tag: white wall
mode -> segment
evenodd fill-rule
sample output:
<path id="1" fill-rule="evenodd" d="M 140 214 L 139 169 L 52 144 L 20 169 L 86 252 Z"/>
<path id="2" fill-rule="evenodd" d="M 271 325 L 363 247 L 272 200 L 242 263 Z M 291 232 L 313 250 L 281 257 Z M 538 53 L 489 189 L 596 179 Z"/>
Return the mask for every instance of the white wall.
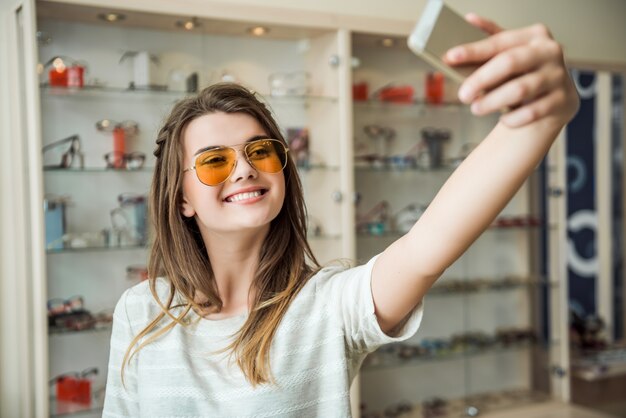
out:
<path id="1" fill-rule="evenodd" d="M 9 321 L 4 320 L 5 315 L 13 313 L 12 307 L 3 302 L 13 296 L 14 290 L 12 283 L 4 279 L 11 273 L 10 257 L 11 253 L 7 247 L 5 234 L 0 235 L 0 416 L 9 416 L 9 412 L 17 411 L 18 405 L 10 401 L 14 394 L 11 390 L 11 380 L 15 375 L 12 366 L 16 352 L 16 346 L 10 341 L 15 335 L 14 329 Z M 7 197 L 10 190 L 9 179 L 9 165 L 5 165 L 6 160 L 5 155 L 6 145 L 10 136 L 7 117 L 9 108 L 8 77 L 0 77 L 0 195 Z M 8 66 L 7 62 L 8 48 L 7 40 L 9 31 L 2 11 L 8 7 L 7 0 L 0 0 L 0 74 L 8 74 Z M 5 204 L 0 204 L 0 231 L 5 231 L 10 223 L 9 214 Z"/>
<path id="2" fill-rule="evenodd" d="M 540 22 L 547 24 L 551 29 L 556 39 L 564 45 L 569 61 L 600 63 L 615 66 L 626 67 L 626 1 L 620 0 L 447 0 L 451 6 L 463 13 L 472 11 L 494 20 L 504 27 L 513 28 Z M 425 0 L 393 0 L 389 1 L 375 0 L 325 0 L 305 1 L 283 0 L 226 0 L 231 5 L 236 4 L 272 7 L 379 18 L 407 20 L 415 20 L 422 10 Z"/>
<path id="3" fill-rule="evenodd" d="M 14 19 L 14 2 L 10 0 L 0 0 L 0 197 L 0 278 L 0 417 L 9 417 L 34 416 L 30 407 L 32 397 L 28 387 L 32 381 L 29 364 L 30 359 L 27 334 L 30 327 L 29 319 L 20 305 L 25 298 L 25 282 L 14 278 L 24 277 L 24 266 L 21 249 L 24 239 L 16 239 L 16 234 L 28 235 L 21 227 L 27 212 L 24 207 L 23 194 L 17 192 L 23 178 L 20 164 L 21 156 L 17 159 L 14 152 L 19 149 L 13 139 L 20 120 L 19 106 L 12 102 L 18 87 L 9 83 L 15 70 L 11 57 L 13 56 L 9 39 L 14 34 L 11 30 Z"/>

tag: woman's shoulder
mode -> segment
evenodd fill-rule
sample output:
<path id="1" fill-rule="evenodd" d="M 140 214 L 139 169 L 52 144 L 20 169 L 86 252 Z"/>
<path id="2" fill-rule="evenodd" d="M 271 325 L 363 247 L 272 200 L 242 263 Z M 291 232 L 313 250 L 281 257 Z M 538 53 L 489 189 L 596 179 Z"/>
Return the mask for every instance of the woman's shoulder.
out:
<path id="1" fill-rule="evenodd" d="M 328 281 L 353 267 L 353 263 L 347 259 L 336 259 L 324 265 L 311 276 L 305 288 L 311 287 L 311 288 L 315 289 L 322 285 L 326 284 Z"/>
<path id="2" fill-rule="evenodd" d="M 326 264 L 309 279 L 309 281 L 303 290 L 320 294 L 326 291 L 332 291 L 331 289 L 345 285 L 349 278 L 362 275 L 367 269 L 368 265 L 374 260 L 360 265 L 349 259 L 337 259 Z"/>
<path id="3" fill-rule="evenodd" d="M 328 315 L 335 312 L 334 308 L 344 306 L 346 302 L 353 305 L 350 301 L 360 297 L 363 293 L 363 289 L 369 281 L 368 280 L 375 257 L 364 264 L 357 265 L 353 262 L 342 259 L 325 265 L 311 276 L 294 300 L 291 310 L 292 316 L 301 316 L 310 315 L 314 312 Z"/>

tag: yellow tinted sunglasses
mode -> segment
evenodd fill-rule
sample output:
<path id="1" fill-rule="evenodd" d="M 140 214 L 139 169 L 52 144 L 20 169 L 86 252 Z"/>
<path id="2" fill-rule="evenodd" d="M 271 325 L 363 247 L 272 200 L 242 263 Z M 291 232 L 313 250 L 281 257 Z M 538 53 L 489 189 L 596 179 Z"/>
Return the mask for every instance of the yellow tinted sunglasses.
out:
<path id="1" fill-rule="evenodd" d="M 183 172 L 195 170 L 198 178 L 202 183 L 208 186 L 216 186 L 226 181 L 234 171 L 237 163 L 237 149 L 233 147 L 222 146 L 218 146 L 202 152 L 196 157 L 194 166 L 184 169 Z M 267 173 L 277 173 L 284 169 L 287 163 L 287 158 L 288 148 L 280 141 L 276 139 L 259 139 L 249 142 L 244 145 L 242 149 L 247 162 L 254 168 L 259 171 Z"/>

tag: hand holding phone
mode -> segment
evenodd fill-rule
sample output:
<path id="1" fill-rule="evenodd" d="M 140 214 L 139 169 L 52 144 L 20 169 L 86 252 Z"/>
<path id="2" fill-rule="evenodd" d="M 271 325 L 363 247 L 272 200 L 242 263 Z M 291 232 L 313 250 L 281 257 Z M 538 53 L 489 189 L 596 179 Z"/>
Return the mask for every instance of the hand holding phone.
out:
<path id="1" fill-rule="evenodd" d="M 466 65 L 455 67 L 451 66 L 444 62 L 443 58 L 447 51 L 456 46 L 481 40 L 489 35 L 467 22 L 462 16 L 445 4 L 443 0 L 428 0 L 420 18 L 408 39 L 408 45 L 410 49 L 448 77 L 460 84 L 476 69 L 479 65 Z"/>
<path id="2" fill-rule="evenodd" d="M 519 127 L 549 116 L 550 123 L 563 124 L 570 120 L 579 108 L 578 94 L 566 68 L 562 46 L 553 38 L 549 29 L 541 23 L 519 29 L 503 30 L 495 23 L 476 15 L 467 15 L 469 22 L 445 5 L 442 0 L 428 0 L 423 13 L 408 41 L 409 46 L 414 52 L 461 84 L 458 95 L 462 103 L 471 104 L 471 112 L 478 116 L 501 111 L 500 121 L 509 127 Z"/>

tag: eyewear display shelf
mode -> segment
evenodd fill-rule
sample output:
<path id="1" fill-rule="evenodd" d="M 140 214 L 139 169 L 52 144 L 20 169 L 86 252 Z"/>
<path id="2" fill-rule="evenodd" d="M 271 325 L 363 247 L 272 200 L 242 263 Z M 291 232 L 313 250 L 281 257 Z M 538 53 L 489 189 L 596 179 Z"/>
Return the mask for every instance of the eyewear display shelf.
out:
<path id="1" fill-rule="evenodd" d="M 557 329 L 551 327 L 557 307 L 549 305 L 560 290 L 559 279 L 549 276 L 545 249 L 548 241 L 560 227 L 541 206 L 541 186 L 556 169 L 546 164 L 539 168 L 492 224 L 461 258 L 447 270 L 424 300 L 424 317 L 419 333 L 405 342 L 382 347 L 367 357 L 363 365 L 360 382 L 361 417 L 394 417 L 473 416 L 555 398 L 554 370 L 558 364 L 562 340 Z M 357 198 L 356 217 L 356 255 L 360 262 L 366 261 L 406 233 L 423 212 L 452 172 L 497 123 L 497 116 L 477 118 L 464 106 L 455 101 L 456 86 L 446 79 L 443 96 L 437 97 L 427 92 L 426 79 L 429 68 L 409 51 L 403 38 L 390 37 L 384 42 L 371 34 L 353 34 L 353 54 L 359 63 L 352 73 L 354 85 L 367 86 L 368 95 L 355 96 L 353 108 L 355 190 Z M 399 93 L 408 88 L 418 100 L 407 100 Z"/>
<path id="2" fill-rule="evenodd" d="M 452 171 L 492 127 L 495 119 L 475 119 L 455 101 L 451 84 L 437 107 L 423 92 L 424 77 L 429 68 L 404 47 L 412 22 L 253 6 L 240 8 L 221 2 L 86 1 L 18 1 L 12 25 L 15 60 L 22 66 L 12 79 L 24 100 L 17 112 L 15 132 L 27 145 L 18 164 L 29 176 L 20 186 L 28 205 L 46 209 L 25 211 L 32 244 L 32 301 L 62 301 L 71 315 L 78 305 L 92 313 L 110 312 L 124 290 L 136 283 L 147 261 L 151 230 L 137 235 L 142 203 L 150 185 L 156 133 L 173 104 L 191 91 L 221 80 L 237 80 L 265 98 L 290 143 L 290 153 L 298 164 L 310 218 L 309 238 L 320 263 L 343 258 L 365 261 L 403 234 Z M 547 374 L 563 366 L 560 322 L 565 321 L 552 295 L 563 293 L 559 278 L 543 266 L 544 256 L 538 244 L 564 229 L 538 208 L 541 181 L 533 181 L 501 215 L 497 222 L 445 276 L 427 298 L 425 320 L 416 338 L 370 356 L 352 388 L 352 415 L 356 418 L 380 411 L 418 414 L 462 403 L 483 410 L 539 398 L 538 392 L 562 401 L 564 380 Z M 34 320 L 32 388 L 37 416 L 100 416 L 107 369 L 110 329 L 100 322 L 97 330 L 83 329 L 84 322 L 74 323 L 67 330 L 51 329 L 43 305 Z M 99 372 L 91 377 L 92 401 L 76 405 L 56 398 L 56 386 L 49 381 L 62 374 L 95 369 Z M 352 98 L 364 81 L 370 86 L 360 101 Z M 537 172 L 537 177 L 556 174 L 549 169 Z M 42 165 L 27 163 L 42 155 Z M 429 137 L 430 146 L 421 144 L 423 135 Z M 548 255 L 556 251 L 551 238 Z"/>
<path id="3" fill-rule="evenodd" d="M 345 215 L 348 202 L 341 197 L 350 193 L 345 180 L 349 166 L 343 163 L 345 151 L 339 145 L 345 142 L 339 108 L 349 106 L 349 98 L 339 93 L 341 70 L 338 65 L 340 42 L 337 30 L 282 26 L 261 37 L 252 36 L 248 30 L 257 23 L 221 21 L 222 31 L 205 30 L 219 21 L 207 19 L 191 31 L 176 26 L 181 16 L 126 12 L 123 23 L 106 22 L 97 17 L 111 12 L 107 8 L 72 5 L 54 2 L 41 2 L 37 4 L 38 56 L 43 68 L 39 77 L 39 93 L 42 128 L 44 197 L 47 235 L 46 262 L 46 291 L 48 300 L 67 300 L 66 314 L 76 309 L 70 301 L 81 295 L 88 312 L 112 311 L 122 292 L 139 281 L 135 274 L 130 278 L 126 271 L 146 268 L 151 231 L 137 219 L 146 212 L 146 202 L 138 198 L 147 195 L 155 162 L 153 152 L 158 128 L 174 103 L 187 96 L 188 81 L 193 79 L 199 89 L 219 80 L 236 80 L 261 95 L 276 117 L 288 140 L 304 187 L 310 219 L 309 239 L 320 262 L 353 256 L 346 241 L 346 231 L 352 234 L 354 221 Z M 106 381 L 110 326 L 100 324 L 93 327 L 70 321 L 66 329 L 55 327 L 49 329 L 47 371 L 50 378 L 95 367 L 99 370 L 91 379 L 91 401 L 83 403 L 57 399 L 57 382 L 51 381 L 47 409 L 50 416 L 101 416 Z M 137 61 L 120 58 L 128 51 L 150 54 L 149 87 L 137 87 Z M 55 86 L 52 78 L 64 67 L 82 66 L 82 86 Z M 109 154 L 116 149 L 124 156 L 122 165 Z M 120 143 L 115 127 L 124 131 L 123 148 Z M 64 60 L 62 67 L 54 57 Z"/>

